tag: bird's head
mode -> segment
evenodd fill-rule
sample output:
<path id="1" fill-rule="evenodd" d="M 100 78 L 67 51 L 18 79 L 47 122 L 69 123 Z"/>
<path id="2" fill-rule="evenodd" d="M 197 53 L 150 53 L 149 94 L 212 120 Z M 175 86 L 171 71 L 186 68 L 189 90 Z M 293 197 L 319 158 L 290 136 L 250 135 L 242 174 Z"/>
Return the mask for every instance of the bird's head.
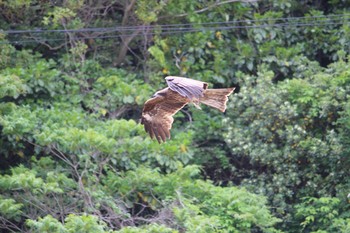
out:
<path id="1" fill-rule="evenodd" d="M 152 95 L 152 98 L 158 97 L 162 97 L 166 96 L 166 92 L 168 91 L 168 88 L 165 88 L 165 89 L 158 91 Z"/>
<path id="2" fill-rule="evenodd" d="M 170 76 L 168 76 L 165 78 L 167 82 L 168 80 L 170 82 L 174 80 L 174 77 Z"/>

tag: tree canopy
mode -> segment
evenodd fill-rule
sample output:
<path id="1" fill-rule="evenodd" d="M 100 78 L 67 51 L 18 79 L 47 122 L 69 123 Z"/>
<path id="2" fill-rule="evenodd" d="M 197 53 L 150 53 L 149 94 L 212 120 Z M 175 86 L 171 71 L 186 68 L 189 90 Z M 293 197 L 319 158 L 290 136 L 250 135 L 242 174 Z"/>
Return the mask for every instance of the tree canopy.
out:
<path id="1" fill-rule="evenodd" d="M 99 1 L 0 0 L 0 232 L 118 232 L 125 233 L 148 232 L 171 233 L 192 232 L 350 232 L 350 60 L 350 3 L 346 1 L 282 1 L 278 0 L 258 1 L 243 0 L 221 1 L 212 0 L 198 1 L 103 0 Z M 236 87 L 235 93 L 230 96 L 225 114 L 203 106 L 205 112 L 188 105 L 175 116 L 171 140 L 161 144 L 150 139 L 139 122 L 143 104 L 153 93 L 166 85 L 164 77 L 168 75 L 189 77 L 210 83 L 212 88 Z"/>

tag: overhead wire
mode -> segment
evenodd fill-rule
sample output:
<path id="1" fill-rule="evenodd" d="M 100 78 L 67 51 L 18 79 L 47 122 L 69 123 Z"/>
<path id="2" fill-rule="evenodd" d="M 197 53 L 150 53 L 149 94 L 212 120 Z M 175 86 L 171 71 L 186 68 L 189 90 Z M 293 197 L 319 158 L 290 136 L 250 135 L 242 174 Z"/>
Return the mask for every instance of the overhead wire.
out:
<path id="1" fill-rule="evenodd" d="M 129 36 L 136 30 L 143 30 L 140 35 L 169 35 L 183 33 L 189 33 L 203 31 L 219 31 L 238 29 L 286 27 L 304 27 L 317 26 L 338 25 L 346 23 L 350 20 L 350 14 L 341 14 L 343 15 L 311 16 L 297 17 L 275 18 L 254 19 L 248 20 L 223 21 L 217 22 L 194 23 L 174 24 L 152 25 L 145 26 L 143 25 L 129 26 L 122 26 L 99 28 L 66 29 L 45 30 L 45 29 L 17 30 L 8 30 L 0 32 L 9 35 L 17 35 L 30 34 L 32 39 L 19 39 L 11 41 L 0 41 L 0 44 L 11 43 L 19 44 L 20 43 L 27 43 L 54 42 L 68 40 L 65 38 L 53 38 L 37 37 L 43 34 L 61 34 L 65 35 L 68 33 L 102 33 L 102 35 L 89 35 L 74 37 L 77 39 L 102 39 L 121 38 Z M 107 35 L 111 33 L 117 33 L 119 34 Z"/>
<path id="2" fill-rule="evenodd" d="M 304 19 L 315 20 L 324 19 L 328 19 L 333 20 L 333 18 L 344 19 L 350 19 L 350 14 L 340 14 L 336 15 L 326 15 L 314 16 L 292 17 L 267 18 L 259 19 L 250 19 L 244 20 L 224 21 L 214 22 L 194 23 L 172 24 L 149 25 L 147 28 L 152 29 L 162 28 L 163 29 L 177 29 L 190 26 L 202 26 L 226 24 L 252 23 L 262 22 L 277 21 L 284 21 L 288 22 L 299 21 Z M 110 27 L 87 28 L 75 29 L 55 29 L 51 30 L 47 29 L 43 29 L 37 28 L 39 29 L 23 30 L 9 30 L 3 31 L 3 33 L 10 34 L 33 33 L 61 32 L 67 33 L 68 32 L 90 32 L 113 31 L 125 31 L 136 30 L 144 27 L 144 25 L 126 26 L 122 26 L 118 25 L 120 26 Z"/>

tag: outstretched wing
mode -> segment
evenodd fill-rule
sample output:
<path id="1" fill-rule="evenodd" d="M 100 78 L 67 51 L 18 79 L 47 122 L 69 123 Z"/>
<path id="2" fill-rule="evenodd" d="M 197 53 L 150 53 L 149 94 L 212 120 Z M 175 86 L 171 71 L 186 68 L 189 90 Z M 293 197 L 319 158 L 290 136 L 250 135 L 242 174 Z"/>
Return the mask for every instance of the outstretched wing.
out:
<path id="1" fill-rule="evenodd" d="M 203 92 L 207 89 L 208 84 L 200 81 L 187 78 L 173 76 L 169 76 L 165 78 L 168 85 L 171 90 L 175 91 L 184 97 L 191 99 L 189 100 L 198 99 L 203 96 Z"/>
<path id="2" fill-rule="evenodd" d="M 173 115 L 185 106 L 189 101 L 189 100 L 183 97 L 176 92 L 173 91 L 168 88 L 156 93 L 155 96 L 147 101 L 144 106 L 141 119 L 141 124 L 143 124 L 146 132 L 150 135 L 152 139 L 155 137 L 159 143 L 164 142 L 168 139 L 170 139 L 170 130 L 172 126 L 173 120 Z"/>

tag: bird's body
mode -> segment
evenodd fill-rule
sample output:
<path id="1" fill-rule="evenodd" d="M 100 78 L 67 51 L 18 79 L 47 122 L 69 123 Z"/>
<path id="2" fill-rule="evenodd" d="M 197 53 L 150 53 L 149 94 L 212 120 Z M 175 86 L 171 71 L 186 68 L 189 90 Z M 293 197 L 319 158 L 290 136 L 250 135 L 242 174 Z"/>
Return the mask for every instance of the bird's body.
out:
<path id="1" fill-rule="evenodd" d="M 142 113 L 141 122 L 144 126 L 145 130 L 152 138 L 156 138 L 159 143 L 164 142 L 168 139 L 170 139 L 170 131 L 173 121 L 173 115 L 181 109 L 187 104 L 191 102 L 198 107 L 200 103 L 216 108 L 223 112 L 226 110 L 226 103 L 228 99 L 227 97 L 233 92 L 234 88 L 212 89 L 207 89 L 208 84 L 200 81 L 182 77 L 168 76 L 166 80 L 168 87 L 161 90 L 155 93 L 152 98 L 146 101 Z"/>

